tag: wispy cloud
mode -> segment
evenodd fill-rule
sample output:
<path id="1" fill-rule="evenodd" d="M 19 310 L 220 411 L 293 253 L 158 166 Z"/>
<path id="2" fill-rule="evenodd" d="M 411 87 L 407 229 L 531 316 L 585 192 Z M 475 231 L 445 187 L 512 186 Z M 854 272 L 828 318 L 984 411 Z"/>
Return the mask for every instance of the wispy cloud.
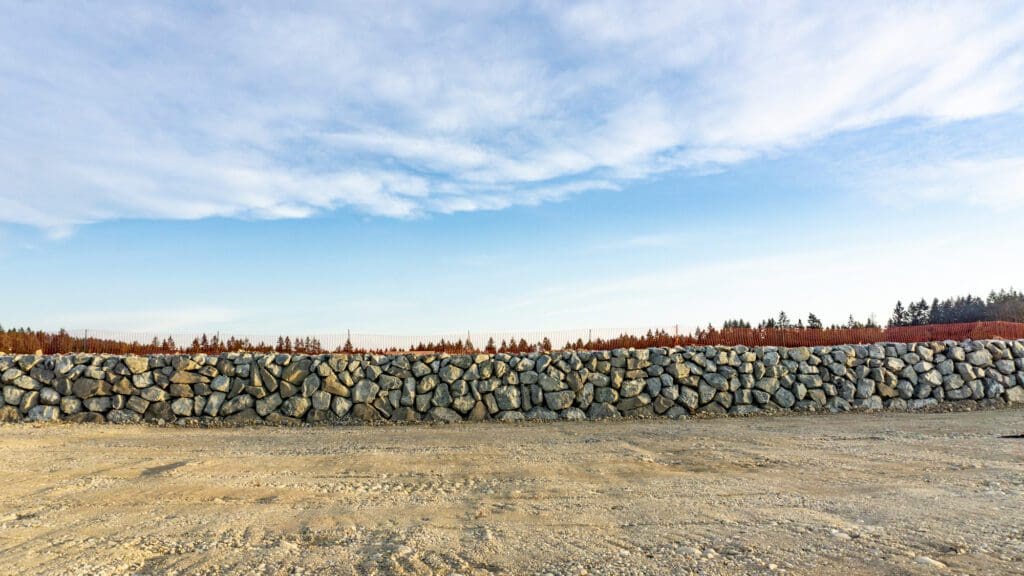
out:
<path id="1" fill-rule="evenodd" d="M 891 168 L 873 177 L 865 185 L 883 202 L 900 205 L 924 201 L 958 202 L 995 207 L 1011 207 L 1024 205 L 1024 156 L 1019 157 L 952 159 L 938 163 L 923 163 Z"/>
<path id="2" fill-rule="evenodd" d="M 592 189 L 608 189 L 670 169 L 713 170 L 768 153 L 796 149 L 835 133 L 915 117 L 946 123 L 1021 110 L 1024 93 L 1024 7 L 1015 2 L 857 3 L 852 5 L 724 2 L 701 7 L 639 1 L 558 3 L 542 2 L 470 6 L 465 3 L 322 4 L 283 8 L 267 2 L 213 7 L 18 4 L 4 9 L 0 33 L 0 219 L 65 234 L 80 224 L 120 218 L 293 218 L 344 207 L 389 217 L 494 209 L 555 200 Z M 1001 193 L 982 191 L 1014 184 L 1011 178 L 974 178 L 981 198 Z M 966 166 L 949 168 L 961 175 L 982 173 Z"/>

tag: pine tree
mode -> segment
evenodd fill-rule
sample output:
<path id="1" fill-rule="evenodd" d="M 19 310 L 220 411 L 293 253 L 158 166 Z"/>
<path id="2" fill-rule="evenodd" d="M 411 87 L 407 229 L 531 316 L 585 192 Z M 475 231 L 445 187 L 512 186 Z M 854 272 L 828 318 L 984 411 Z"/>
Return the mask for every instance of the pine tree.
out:
<path id="1" fill-rule="evenodd" d="M 909 321 L 910 325 L 915 326 L 925 325 L 928 323 L 929 311 L 929 304 L 922 298 L 920 301 L 912 303 L 908 309 Z"/>
<path id="2" fill-rule="evenodd" d="M 778 328 L 783 329 L 787 329 L 791 328 L 790 321 L 787 314 L 783 311 L 780 311 L 777 322 Z"/>
<path id="3" fill-rule="evenodd" d="M 928 314 L 928 324 L 939 324 L 944 323 L 944 319 L 941 316 L 942 309 L 938 298 L 934 298 Z"/>
<path id="4" fill-rule="evenodd" d="M 820 320 L 813 312 L 808 315 L 807 326 L 808 329 L 819 330 L 823 328 L 822 322 Z"/>
<path id="5" fill-rule="evenodd" d="M 907 311 L 903 306 L 901 301 L 898 301 L 894 309 L 891 317 L 888 323 L 889 327 L 898 327 L 907 326 L 909 323 L 909 315 Z"/>

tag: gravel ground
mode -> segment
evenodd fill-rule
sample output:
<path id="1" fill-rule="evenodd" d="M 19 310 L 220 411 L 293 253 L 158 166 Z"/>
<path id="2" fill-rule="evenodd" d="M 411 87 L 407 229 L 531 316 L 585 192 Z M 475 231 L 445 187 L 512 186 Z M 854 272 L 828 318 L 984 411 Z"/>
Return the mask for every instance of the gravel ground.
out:
<path id="1" fill-rule="evenodd" d="M 942 414 L 859 414 L 687 420 L 367 427 L 181 429 L 174 427 L 87 425 L 9 425 L 0 427 L 0 573 L 9 574 L 754 574 L 1024 574 L 1024 440 L 1000 437 L 1024 433 L 1024 409 Z"/>

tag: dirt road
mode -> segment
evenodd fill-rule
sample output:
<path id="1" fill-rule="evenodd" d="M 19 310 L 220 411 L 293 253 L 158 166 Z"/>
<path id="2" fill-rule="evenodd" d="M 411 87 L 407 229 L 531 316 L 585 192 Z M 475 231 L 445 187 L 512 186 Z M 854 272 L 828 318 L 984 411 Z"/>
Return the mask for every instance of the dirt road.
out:
<path id="1" fill-rule="evenodd" d="M 505 574 L 999 574 L 1024 573 L 1024 439 L 1003 439 L 1001 435 L 1024 433 L 1024 410 L 949 414 L 861 414 L 711 420 L 387 427 L 194 429 L 95 425 L 0 426 L 0 574 L 39 574 Z"/>

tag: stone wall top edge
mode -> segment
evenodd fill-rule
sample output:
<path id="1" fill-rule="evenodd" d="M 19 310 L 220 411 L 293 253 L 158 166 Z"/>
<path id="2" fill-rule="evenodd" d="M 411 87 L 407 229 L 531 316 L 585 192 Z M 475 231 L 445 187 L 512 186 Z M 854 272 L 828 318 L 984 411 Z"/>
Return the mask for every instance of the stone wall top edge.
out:
<path id="1" fill-rule="evenodd" d="M 314 358 L 337 356 L 350 357 L 420 357 L 443 358 L 459 356 L 508 357 L 536 357 L 544 355 L 607 353 L 620 356 L 640 351 L 668 353 L 705 350 L 710 348 L 720 350 L 784 350 L 805 348 L 813 352 L 841 349 L 897 346 L 910 348 L 923 347 L 931 348 L 952 346 L 993 345 L 1024 345 L 1024 339 L 970 339 L 958 341 L 952 340 L 918 342 L 914 343 L 889 342 L 803 346 L 773 346 L 719 345 L 689 345 L 669 347 L 652 347 L 587 350 L 564 350 L 521 352 L 491 353 L 482 352 L 459 354 L 440 352 L 339 353 L 333 352 L 319 354 L 267 352 L 250 352 L 242 351 L 211 354 L 205 353 L 167 353 L 142 355 L 81 352 L 58 354 L 13 354 L 0 351 L 0 357 L 12 358 L 16 357 L 35 356 L 48 357 L 77 356 L 116 358 L 136 356 L 157 357 L 194 356 L 234 358 L 249 357 L 259 358 L 269 356 L 309 357 Z"/>

